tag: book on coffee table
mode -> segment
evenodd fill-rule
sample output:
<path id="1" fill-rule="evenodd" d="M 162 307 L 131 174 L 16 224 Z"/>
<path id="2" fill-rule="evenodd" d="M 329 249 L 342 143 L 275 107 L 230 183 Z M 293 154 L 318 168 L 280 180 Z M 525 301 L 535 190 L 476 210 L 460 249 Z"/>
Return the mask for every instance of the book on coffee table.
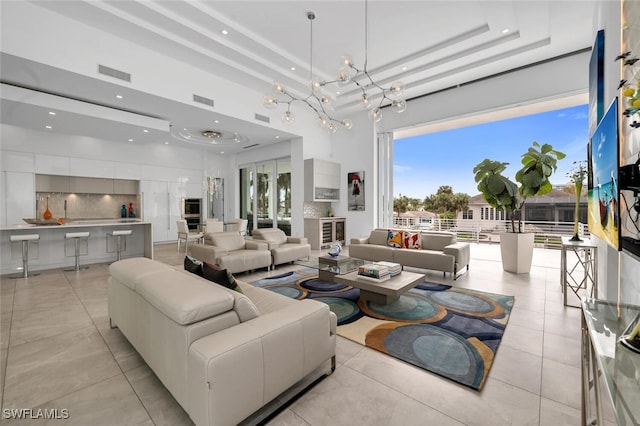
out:
<path id="1" fill-rule="evenodd" d="M 359 274 L 357 274 L 357 279 L 358 279 L 375 282 L 382 282 L 390 279 L 391 275 L 389 274 L 381 276 L 383 277 L 378 278 L 370 276 Z"/>
<path id="2" fill-rule="evenodd" d="M 379 262 L 374 262 L 374 265 L 377 265 L 382 266 L 387 268 L 391 276 L 395 276 L 401 273 L 402 271 L 402 265 L 398 263 L 391 262 L 385 261 L 377 261 Z"/>

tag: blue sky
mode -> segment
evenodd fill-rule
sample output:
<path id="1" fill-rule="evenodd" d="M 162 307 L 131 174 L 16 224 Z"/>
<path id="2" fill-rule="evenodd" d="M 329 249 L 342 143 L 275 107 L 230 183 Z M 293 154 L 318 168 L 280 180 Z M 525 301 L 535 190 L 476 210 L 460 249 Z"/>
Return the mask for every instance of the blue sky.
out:
<path id="1" fill-rule="evenodd" d="M 472 196 L 478 194 L 472 170 L 474 166 L 486 158 L 510 163 L 505 173 L 513 180 L 516 170 L 520 168 L 521 155 L 526 151 L 534 140 L 541 144 L 548 143 L 558 150 L 563 152 L 568 156 L 558 163 L 558 169 L 551 179 L 552 184 L 564 184 L 568 182 L 567 174 L 571 168 L 573 161 L 586 160 L 588 133 L 588 104 L 521 117 L 395 140 L 394 145 L 394 197 L 401 195 L 422 199 L 428 195 L 435 194 L 439 186 L 446 185 L 452 186 L 454 192 L 463 192 Z"/>

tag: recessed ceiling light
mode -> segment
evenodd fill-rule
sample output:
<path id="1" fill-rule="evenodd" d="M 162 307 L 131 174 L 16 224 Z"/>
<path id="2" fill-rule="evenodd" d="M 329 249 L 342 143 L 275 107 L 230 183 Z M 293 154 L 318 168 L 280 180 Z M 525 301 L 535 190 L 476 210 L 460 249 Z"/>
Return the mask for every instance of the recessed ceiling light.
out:
<path id="1" fill-rule="evenodd" d="M 134 140 L 131 138 L 128 139 L 129 142 L 133 142 Z"/>
<path id="2" fill-rule="evenodd" d="M 224 151 L 221 151 L 220 154 L 224 154 Z"/>
<path id="3" fill-rule="evenodd" d="M 219 123 L 219 120 L 214 120 L 214 123 L 217 124 Z"/>
<path id="4" fill-rule="evenodd" d="M 295 71 L 297 69 L 293 66 L 291 67 L 290 68 L 291 71 Z"/>
<path id="5" fill-rule="evenodd" d="M 340 95 L 342 93 L 340 91 L 336 91 L 336 95 Z"/>
<path id="6" fill-rule="evenodd" d="M 402 71 L 406 71 L 408 69 L 407 66 L 403 66 L 401 69 Z"/>
<path id="7" fill-rule="evenodd" d="M 169 142 L 167 141 L 164 142 L 165 145 L 169 145 Z"/>
<path id="8" fill-rule="evenodd" d="M 229 34 L 228 30 L 224 29 L 220 32 L 224 35 L 228 35 Z"/>
<path id="9" fill-rule="evenodd" d="M 53 111 L 49 111 L 48 114 L 54 116 L 57 114 Z"/>
<path id="10" fill-rule="evenodd" d="M 150 131 L 146 129 L 143 129 L 144 134 L 145 133 L 148 133 Z"/>
<path id="11" fill-rule="evenodd" d="M 277 135 L 276 134 L 275 139 L 279 139 L 280 137 L 281 136 Z"/>
<path id="12" fill-rule="evenodd" d="M 48 125 L 46 125 L 45 128 L 50 129 L 52 129 L 52 126 Z"/>
<path id="13" fill-rule="evenodd" d="M 116 94 L 116 98 L 121 99 L 123 99 L 123 95 L 118 94 L 117 96 Z"/>
<path id="14" fill-rule="evenodd" d="M 510 30 L 509 28 L 506 28 L 501 31 L 503 34 L 507 34 Z"/>

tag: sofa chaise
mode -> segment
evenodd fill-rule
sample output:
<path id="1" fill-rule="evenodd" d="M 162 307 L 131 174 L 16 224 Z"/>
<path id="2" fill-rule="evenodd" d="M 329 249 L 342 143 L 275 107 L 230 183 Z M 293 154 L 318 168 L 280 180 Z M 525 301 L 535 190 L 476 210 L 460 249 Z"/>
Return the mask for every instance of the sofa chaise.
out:
<path id="1" fill-rule="evenodd" d="M 119 329 L 197 425 L 236 425 L 262 409 L 266 404 L 277 402 L 277 397 L 305 378 L 329 374 L 335 369 L 336 317 L 326 304 L 308 299 L 299 301 L 235 280 L 243 292 L 232 290 L 188 272 L 145 258 L 132 258 L 115 262 L 109 267 L 108 292 L 108 309 L 111 326 Z"/>
<path id="2" fill-rule="evenodd" d="M 470 256 L 469 243 L 456 242 L 456 233 L 435 231 L 413 231 L 378 229 L 373 229 L 368 237 L 351 238 L 349 249 L 349 256 L 365 260 L 376 261 L 386 261 L 398 263 L 404 266 L 440 271 L 453 274 L 454 281 L 465 266 L 468 272 Z M 413 243 L 414 247 L 409 248 L 404 245 L 405 239 L 401 234 L 409 234 L 414 239 Z"/>
<path id="3" fill-rule="evenodd" d="M 252 231 L 253 241 L 266 243 L 271 253 L 273 266 L 295 261 L 301 259 L 309 258 L 311 254 L 311 247 L 306 237 L 297 237 L 287 236 L 280 228 L 259 228 Z"/>

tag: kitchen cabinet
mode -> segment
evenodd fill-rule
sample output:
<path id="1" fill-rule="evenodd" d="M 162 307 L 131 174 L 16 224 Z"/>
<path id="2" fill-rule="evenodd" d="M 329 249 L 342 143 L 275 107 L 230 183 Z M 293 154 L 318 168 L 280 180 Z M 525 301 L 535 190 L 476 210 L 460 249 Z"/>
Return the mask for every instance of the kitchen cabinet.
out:
<path id="1" fill-rule="evenodd" d="M 346 219 L 343 217 L 325 217 L 321 218 L 304 218 L 304 234 L 313 250 L 319 250 L 324 247 L 328 247 L 333 242 L 345 243 L 346 233 Z"/>
<path id="2" fill-rule="evenodd" d="M 35 217 L 35 206 L 34 189 L 35 185 L 33 173 L 17 172 L 11 172 L 7 171 L 2 173 L 3 194 L 0 204 L 0 216 L 2 225 L 19 224 L 24 224 L 22 218 L 31 218 Z"/>
<path id="3" fill-rule="evenodd" d="M 181 207 L 182 199 L 194 194 L 201 194 L 200 184 L 191 184 L 173 183 L 158 181 L 140 181 L 142 216 L 143 220 L 153 223 L 153 241 L 158 242 L 175 241 L 177 238 L 177 220 L 181 219 Z"/>
<path id="4" fill-rule="evenodd" d="M 328 161 L 316 159 L 304 159 L 305 177 L 305 201 L 321 201 L 326 202 L 339 201 L 340 197 L 340 164 Z"/>
<path id="5" fill-rule="evenodd" d="M 102 194 L 114 194 L 114 183 L 113 179 L 103 178 L 95 178 L 71 176 L 69 179 L 69 192 L 73 193 Z"/>
<path id="6" fill-rule="evenodd" d="M 139 186 L 138 181 L 131 180 L 115 179 L 113 183 L 114 187 L 114 194 L 133 195 L 137 195 L 139 192 Z"/>
<path id="7" fill-rule="evenodd" d="M 49 175 L 35 174 L 36 192 L 51 192 L 70 193 L 70 180 L 69 176 Z"/>

